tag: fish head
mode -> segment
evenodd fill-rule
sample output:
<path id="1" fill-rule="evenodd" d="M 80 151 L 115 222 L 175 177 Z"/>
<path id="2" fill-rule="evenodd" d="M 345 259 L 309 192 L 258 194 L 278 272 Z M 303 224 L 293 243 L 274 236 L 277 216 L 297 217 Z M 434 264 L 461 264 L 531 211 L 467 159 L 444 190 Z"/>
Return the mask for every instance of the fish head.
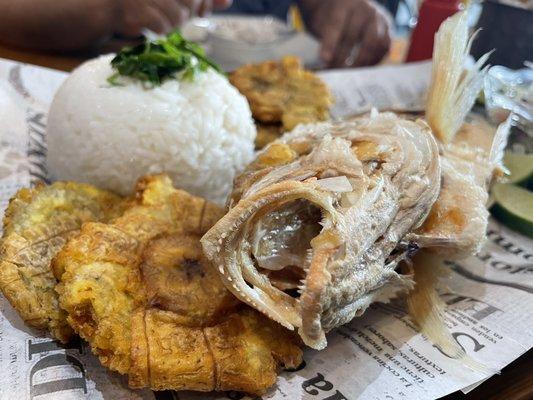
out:
<path id="1" fill-rule="evenodd" d="M 290 329 L 296 328 L 306 344 L 318 350 L 326 345 L 325 333 L 361 314 L 372 301 L 388 299 L 401 288 L 409 288 L 410 280 L 395 271 L 398 262 L 407 254 L 409 246 L 402 241 L 407 232 L 420 225 L 438 195 L 440 179 L 438 149 L 429 129 L 424 123 L 405 120 L 389 112 L 365 117 L 352 121 L 301 126 L 261 152 L 247 171 L 237 179 L 229 211 L 202 239 L 204 251 L 213 263 L 226 285 L 238 298 Z"/>

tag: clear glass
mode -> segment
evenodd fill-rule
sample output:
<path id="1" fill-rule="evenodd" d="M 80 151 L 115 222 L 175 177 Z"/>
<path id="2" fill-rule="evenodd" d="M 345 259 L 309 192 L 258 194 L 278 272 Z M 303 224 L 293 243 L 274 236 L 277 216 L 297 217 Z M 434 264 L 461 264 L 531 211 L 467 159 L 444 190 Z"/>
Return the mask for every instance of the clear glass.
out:
<path id="1" fill-rule="evenodd" d="M 493 66 L 489 71 L 484 82 L 485 103 L 486 111 L 493 122 L 498 123 L 502 122 L 508 116 L 510 112 L 514 113 L 516 117 L 516 123 L 531 137 L 533 137 L 533 69 L 530 67 L 518 70 L 512 70 L 502 66 Z"/>

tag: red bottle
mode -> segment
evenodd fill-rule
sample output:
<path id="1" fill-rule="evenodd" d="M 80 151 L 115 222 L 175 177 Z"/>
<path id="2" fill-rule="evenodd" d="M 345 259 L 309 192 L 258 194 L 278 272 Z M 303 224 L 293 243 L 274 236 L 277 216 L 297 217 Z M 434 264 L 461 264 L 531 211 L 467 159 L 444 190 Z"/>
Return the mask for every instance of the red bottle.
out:
<path id="1" fill-rule="evenodd" d="M 434 36 L 443 21 L 458 11 L 462 8 L 462 2 L 459 0 L 424 0 L 419 11 L 418 22 L 412 34 L 409 48 L 405 62 L 410 62 L 431 59 L 433 50 Z"/>

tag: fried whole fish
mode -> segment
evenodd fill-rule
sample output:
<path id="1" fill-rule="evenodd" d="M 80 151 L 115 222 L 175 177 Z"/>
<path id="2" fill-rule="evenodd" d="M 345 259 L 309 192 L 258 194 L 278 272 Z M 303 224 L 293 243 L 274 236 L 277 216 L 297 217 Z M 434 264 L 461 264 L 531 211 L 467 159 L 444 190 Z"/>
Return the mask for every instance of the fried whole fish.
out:
<path id="1" fill-rule="evenodd" d="M 426 119 L 413 121 L 391 113 L 377 113 L 343 122 L 330 122 L 300 126 L 268 146 L 236 181 L 229 203 L 230 210 L 202 239 L 203 248 L 228 288 L 241 300 L 289 328 L 296 328 L 306 344 L 317 349 L 326 347 L 325 333 L 361 314 L 373 301 L 386 301 L 399 292 L 410 290 L 418 277 L 414 273 L 398 274 L 398 262 L 409 257 L 420 247 L 444 249 L 459 256 L 476 252 L 484 238 L 488 215 L 486 208 L 487 189 L 498 166 L 500 155 L 508 130 L 500 129 L 484 157 L 472 137 L 463 139 L 475 130 L 470 126 L 463 127 L 463 134 L 456 136 L 480 89 L 485 71 L 481 69 L 487 57 L 482 57 L 471 71 L 464 73 L 464 63 L 471 42 L 468 37 L 466 13 L 459 13 L 442 25 L 436 40 L 433 74 Z"/>
<path id="2" fill-rule="evenodd" d="M 209 202 L 173 188 L 169 178 L 161 175 L 142 179 L 138 184 L 135 200 L 123 214 L 110 223 L 85 223 L 79 234 L 71 239 L 53 261 L 54 273 L 61 279 L 57 289 L 61 306 L 66 310 L 68 322 L 80 336 L 89 342 L 93 351 L 107 368 L 129 375 L 129 385 L 134 388 L 210 391 L 215 390 L 233 390 L 259 394 L 275 383 L 277 372 L 282 365 L 293 369 L 302 362 L 302 354 L 297 336 L 240 302 L 226 289 L 202 252 L 199 239 L 223 214 L 223 210 Z"/>
<path id="3" fill-rule="evenodd" d="M 252 165 L 236 181 L 236 189 L 230 200 L 231 209 L 202 239 L 204 249 L 229 289 L 239 298 L 288 328 L 298 327 L 305 344 L 318 349 L 326 346 L 325 332 L 350 320 L 364 311 L 373 301 L 391 297 L 399 290 L 411 287 L 410 279 L 395 272 L 397 264 L 409 250 L 409 243 L 402 241 L 403 237 L 422 223 L 438 195 L 440 186 L 440 168 L 437 143 L 425 122 L 402 119 L 392 113 L 374 114 L 351 121 L 300 126 L 266 148 Z M 298 293 L 295 298 L 284 292 L 288 289 L 296 289 Z"/>
<path id="4" fill-rule="evenodd" d="M 57 282 L 52 273 L 51 260 L 71 236 L 78 231 L 82 223 L 89 221 L 106 221 L 120 214 L 124 206 L 121 197 L 85 184 L 65 182 L 57 182 L 49 186 L 40 185 L 33 189 L 20 189 L 11 200 L 5 214 L 3 236 L 0 242 L 0 288 L 5 296 L 27 324 L 40 329 L 48 329 L 54 337 L 64 342 L 68 341 L 72 332 L 66 321 L 66 314 L 59 308 L 57 296 L 54 290 Z"/>

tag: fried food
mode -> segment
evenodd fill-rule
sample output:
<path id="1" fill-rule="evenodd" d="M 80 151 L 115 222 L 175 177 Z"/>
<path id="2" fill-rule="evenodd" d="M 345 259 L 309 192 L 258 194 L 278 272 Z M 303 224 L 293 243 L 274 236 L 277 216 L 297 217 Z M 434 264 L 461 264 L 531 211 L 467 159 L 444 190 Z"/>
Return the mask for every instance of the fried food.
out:
<path id="1" fill-rule="evenodd" d="M 257 135 L 255 141 L 255 149 L 262 149 L 263 147 L 279 138 L 283 132 L 283 126 L 280 124 L 270 124 L 256 123 L 257 131 Z"/>
<path id="2" fill-rule="evenodd" d="M 65 319 L 66 314 L 59 308 L 57 295 L 54 290 L 57 282 L 52 273 L 50 264 L 52 259 L 70 237 L 78 231 L 82 223 L 89 221 L 106 221 L 122 213 L 122 199 L 114 194 L 83 184 L 64 182 L 58 182 L 48 186 L 40 185 L 33 189 L 21 189 L 11 200 L 5 213 L 3 236 L 0 243 L 0 288 L 7 299 L 29 325 L 42 329 L 49 329 L 54 337 L 64 342 L 68 340 L 72 332 Z"/>
<path id="3" fill-rule="evenodd" d="M 305 344 L 320 350 L 326 346 L 325 333 L 363 313 L 373 301 L 389 299 L 402 289 L 409 289 L 412 283 L 409 278 L 395 272 L 398 261 L 409 251 L 402 238 L 422 223 L 438 195 L 440 187 L 440 168 L 437 144 L 428 126 L 422 121 L 409 121 L 391 113 L 372 114 L 358 119 L 299 126 L 259 152 L 256 161 L 236 180 L 229 211 L 202 239 L 204 250 L 228 288 L 241 300 L 289 328 L 296 327 Z"/>
<path id="4" fill-rule="evenodd" d="M 103 365 L 129 376 L 130 387 L 141 388 L 209 391 L 216 390 L 234 390 L 260 394 L 274 383 L 279 366 L 296 367 L 301 363 L 302 353 L 294 334 L 241 303 L 226 289 L 202 252 L 199 239 L 223 214 L 222 209 L 204 200 L 172 187 L 171 182 L 166 176 L 146 177 L 138 183 L 135 200 L 123 215 L 108 224 L 100 223 L 85 223 L 78 236 L 72 238 L 54 260 L 54 273 L 62 279 L 57 288 L 61 305 L 68 314 L 68 322 L 81 337 L 87 340 Z"/>
<path id="5" fill-rule="evenodd" d="M 287 56 L 280 61 L 269 61 L 258 64 L 246 65 L 236 70 L 230 77 L 231 82 L 249 101 L 253 116 L 259 124 L 281 124 L 281 132 L 290 130 L 300 123 L 310 123 L 322 121 L 329 118 L 329 110 L 332 104 L 332 97 L 326 85 L 312 72 L 302 69 L 300 62 L 296 57 Z M 266 138 L 259 129 L 259 135 L 264 136 L 255 143 L 261 144 Z"/>
<path id="6" fill-rule="evenodd" d="M 412 314 L 423 328 L 439 314 L 439 308 L 432 303 L 438 295 L 426 296 L 436 279 L 427 279 L 418 267 L 409 269 L 403 275 L 397 272 L 398 262 L 411 258 L 420 247 L 439 252 L 447 257 L 471 255 L 480 250 L 488 222 L 487 202 L 489 185 L 501 171 L 500 165 L 509 131 L 509 123 L 502 124 L 493 136 L 487 129 L 464 123 L 464 118 L 476 98 L 486 70 L 482 68 L 484 56 L 463 76 L 465 62 L 470 46 L 466 11 L 455 15 L 442 24 L 437 35 L 431 88 L 425 120 L 412 120 L 396 114 L 374 112 L 352 120 L 301 125 L 267 146 L 241 176 L 235 179 L 228 212 L 201 240 L 204 250 L 229 290 L 246 303 L 289 328 L 298 326 L 300 335 L 307 345 L 319 349 L 326 347 L 326 332 L 362 314 L 372 302 L 389 300 L 401 290 L 408 291 L 417 283 L 421 283 L 414 295 L 420 307 Z M 427 310 L 435 311 L 426 320 Z M 422 331 L 432 334 L 436 329 Z"/>
<path id="7" fill-rule="evenodd" d="M 501 141 L 506 143 L 509 132 L 509 123 L 502 124 L 496 131 L 486 123 L 476 122 L 463 124 L 451 143 L 443 145 L 441 149 L 442 155 L 441 160 L 442 174 L 440 194 L 424 224 L 417 230 L 415 239 L 421 247 L 425 247 L 448 258 L 462 258 L 467 257 L 480 251 L 485 240 L 485 234 L 487 230 L 489 213 L 487 207 L 489 189 L 500 169 L 498 165 L 503 156 L 503 146 L 499 151 L 497 143 Z"/>

